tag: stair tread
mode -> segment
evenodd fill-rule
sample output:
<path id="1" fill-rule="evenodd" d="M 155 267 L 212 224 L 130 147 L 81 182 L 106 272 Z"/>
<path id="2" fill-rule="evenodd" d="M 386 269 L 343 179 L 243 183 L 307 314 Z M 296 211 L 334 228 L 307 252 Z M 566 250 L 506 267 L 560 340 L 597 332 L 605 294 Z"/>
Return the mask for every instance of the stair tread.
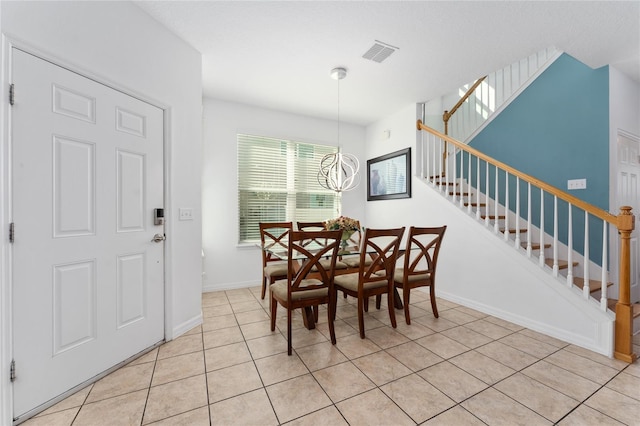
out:
<path id="1" fill-rule="evenodd" d="M 567 269 L 568 267 L 568 261 L 566 260 L 558 260 L 558 268 L 561 269 Z M 554 263 L 553 259 L 549 258 L 544 260 L 547 266 L 552 267 Z M 573 264 L 574 267 L 578 265 L 578 262 L 574 261 Z"/>
<path id="2" fill-rule="evenodd" d="M 470 202 L 464 202 L 464 205 L 467 206 L 471 205 L 473 207 L 486 207 L 486 203 L 480 203 L 474 202 L 468 203 Z"/>
<path id="3" fill-rule="evenodd" d="M 454 195 L 454 193 L 458 196 L 468 196 L 472 195 L 472 193 L 466 192 L 462 192 L 458 191 L 454 192 L 455 191 L 451 191 L 450 190 L 449 195 Z"/>
<path id="4" fill-rule="evenodd" d="M 504 215 L 497 215 L 499 216 L 493 215 L 481 215 L 482 220 L 483 219 L 486 219 L 487 217 L 491 220 L 495 220 L 496 218 L 500 220 L 502 220 L 506 218 L 506 216 Z"/>
<path id="5" fill-rule="evenodd" d="M 640 317 L 640 303 L 634 303 L 633 305 L 632 303 L 633 311 L 633 318 L 635 318 Z M 615 299 L 608 299 L 607 304 L 609 309 L 615 311 L 615 306 L 619 300 Z"/>
<path id="6" fill-rule="evenodd" d="M 533 243 L 532 241 L 531 246 L 532 250 L 539 250 L 540 248 L 540 243 Z M 551 246 L 551 244 L 549 243 L 545 243 L 544 246 L 544 248 L 550 248 Z M 527 248 L 527 244 L 528 243 L 524 242 L 520 244 L 522 245 L 521 246 L 526 249 Z"/>
<path id="7" fill-rule="evenodd" d="M 590 293 L 592 293 L 601 290 L 601 281 L 592 279 L 589 280 L 589 285 Z M 581 289 L 584 287 L 584 278 L 580 277 L 574 277 L 573 280 L 573 284 Z M 608 287 L 614 284 L 611 282 L 607 282 L 607 287 Z"/>
<path id="8" fill-rule="evenodd" d="M 521 233 L 526 233 L 527 231 L 527 229 L 526 228 L 518 230 Z M 509 228 L 509 233 L 516 233 L 516 229 L 512 228 L 510 230 Z M 503 233 L 505 232 L 505 230 L 504 228 L 500 228 L 500 232 Z"/>

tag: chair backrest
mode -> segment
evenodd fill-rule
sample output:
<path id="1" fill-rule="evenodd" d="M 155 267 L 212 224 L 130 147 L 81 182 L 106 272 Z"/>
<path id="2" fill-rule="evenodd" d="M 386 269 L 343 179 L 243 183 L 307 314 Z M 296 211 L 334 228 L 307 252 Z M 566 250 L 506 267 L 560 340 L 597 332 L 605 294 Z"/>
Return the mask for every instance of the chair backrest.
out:
<path id="1" fill-rule="evenodd" d="M 333 281 L 338 250 L 342 232 L 341 230 L 323 231 L 292 231 L 289 237 L 288 254 L 289 270 L 288 274 L 289 292 L 306 291 L 329 286 Z M 308 248 L 307 243 L 310 238 L 319 241 L 324 241 L 324 245 Z M 310 273 L 319 282 L 311 282 L 307 279 Z M 328 263 L 320 261 L 330 259 Z"/>
<path id="2" fill-rule="evenodd" d="M 412 226 L 409 231 L 407 242 L 406 251 L 404 255 L 404 278 L 406 282 L 410 275 L 421 275 L 428 274 L 433 283 L 435 275 L 438 257 L 442 241 L 447 227 L 416 227 Z"/>
<path id="3" fill-rule="evenodd" d="M 301 222 L 299 221 L 295 224 L 297 224 L 297 229 L 300 231 L 314 231 L 325 230 L 325 223 L 323 222 Z"/>
<path id="4" fill-rule="evenodd" d="M 362 286 L 368 282 L 385 281 L 392 282 L 399 248 L 405 227 L 392 229 L 366 229 L 364 233 L 364 239 L 360 251 L 359 285 Z M 365 259 L 368 254 L 373 261 L 367 266 Z M 384 273 L 379 272 L 384 270 Z"/>
<path id="5" fill-rule="evenodd" d="M 325 222 L 302 222 L 298 221 L 296 225 L 298 230 L 306 232 L 311 231 L 320 231 L 325 230 Z M 322 240 L 318 240 L 314 238 L 310 238 L 306 240 L 305 246 L 315 242 L 320 245 L 323 245 L 327 243 Z"/>
<path id="6" fill-rule="evenodd" d="M 269 249 L 276 250 L 281 250 L 285 253 L 288 248 L 288 239 L 289 233 L 293 230 L 293 226 L 292 222 L 260 222 L 259 226 L 262 249 L 263 266 L 266 266 L 268 262 L 279 261 L 281 260 L 268 252 Z"/>

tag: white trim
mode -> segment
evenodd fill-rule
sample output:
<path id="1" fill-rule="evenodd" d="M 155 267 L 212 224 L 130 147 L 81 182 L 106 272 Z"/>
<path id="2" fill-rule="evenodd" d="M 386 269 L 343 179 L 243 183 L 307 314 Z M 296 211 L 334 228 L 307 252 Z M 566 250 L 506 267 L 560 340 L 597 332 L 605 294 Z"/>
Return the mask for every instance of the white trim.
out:
<path id="1" fill-rule="evenodd" d="M 178 325 L 171 330 L 174 336 L 177 337 L 187 332 L 203 323 L 203 316 L 202 311 L 198 315 Z"/>
<path id="2" fill-rule="evenodd" d="M 11 80 L 12 49 L 17 48 L 101 84 L 164 110 L 163 138 L 164 152 L 164 175 L 165 233 L 169 242 L 165 242 L 164 265 L 165 265 L 164 276 L 165 296 L 164 303 L 164 333 L 166 341 L 170 341 L 181 327 L 171 328 L 173 316 L 173 283 L 171 279 L 172 251 L 171 235 L 172 223 L 170 203 L 172 178 L 170 165 L 171 143 L 171 107 L 163 102 L 134 90 L 40 49 L 13 36 L 2 33 L 2 75 L 0 93 L 2 100 L 0 104 L 0 116 L 3 120 L 0 124 L 1 137 L 0 148 L 0 186 L 3 194 L 0 200 L 0 262 L 2 269 L 0 276 L 0 369 L 0 424 L 11 424 L 13 420 L 13 389 L 8 377 L 9 365 L 13 356 L 12 289 L 12 252 L 7 233 L 8 224 L 12 221 L 11 166 L 10 146 L 11 126 L 10 108 L 7 108 L 8 85 Z"/>
<path id="3" fill-rule="evenodd" d="M 212 285 L 203 285 L 202 292 L 203 293 L 220 291 L 231 290 L 246 288 L 254 287 L 257 285 L 261 285 L 261 282 L 251 281 L 245 281 L 247 282 L 225 283 L 219 283 Z"/>
<path id="4" fill-rule="evenodd" d="M 437 297 L 462 305 L 526 328 L 593 351 L 609 357 L 613 357 L 613 349 L 614 329 L 615 321 L 612 315 L 608 314 L 610 320 L 594 324 L 593 339 L 589 339 L 582 335 L 572 333 L 566 329 L 559 328 L 521 316 L 513 312 L 509 312 L 449 293 L 445 291 L 436 290 Z M 598 311 L 597 304 L 593 308 Z"/>
<path id="5" fill-rule="evenodd" d="M 2 270 L 0 274 L 0 424 L 7 425 L 12 424 L 13 410 L 13 399 L 12 388 L 9 378 L 9 367 L 13 354 L 12 340 L 11 269 L 11 248 L 8 239 L 8 232 L 7 228 L 11 215 L 11 203 L 9 179 L 10 175 L 9 128 L 10 122 L 6 99 L 10 66 L 9 43 L 3 34 L 2 39 L 2 63 L 0 83 L 0 94 L 1 98 L 0 105 L 0 131 L 2 132 L 0 142 L 0 186 L 3 195 L 0 199 L 0 266 Z"/>

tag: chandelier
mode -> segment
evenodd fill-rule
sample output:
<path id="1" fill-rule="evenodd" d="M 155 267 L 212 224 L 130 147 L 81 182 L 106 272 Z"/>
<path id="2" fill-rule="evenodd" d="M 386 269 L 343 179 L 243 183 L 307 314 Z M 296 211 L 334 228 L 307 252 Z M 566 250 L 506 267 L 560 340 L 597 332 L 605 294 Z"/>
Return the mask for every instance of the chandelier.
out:
<path id="1" fill-rule="evenodd" d="M 325 155 L 321 160 L 317 177 L 320 185 L 325 188 L 337 192 L 342 192 L 351 190 L 358 186 L 360 181 L 359 168 L 359 162 L 355 155 L 338 152 Z M 340 141 L 340 117 L 339 102 L 340 98 L 339 87 L 339 81 L 346 77 L 347 71 L 345 68 L 334 68 L 330 73 L 332 78 L 338 80 L 338 144 Z"/>

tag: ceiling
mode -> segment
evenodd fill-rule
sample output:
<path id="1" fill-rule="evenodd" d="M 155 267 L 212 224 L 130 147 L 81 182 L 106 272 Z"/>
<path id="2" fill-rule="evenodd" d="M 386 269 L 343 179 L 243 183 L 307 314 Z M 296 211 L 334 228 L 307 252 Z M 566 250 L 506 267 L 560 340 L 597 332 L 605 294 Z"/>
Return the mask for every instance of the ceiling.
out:
<path id="1" fill-rule="evenodd" d="M 135 2 L 138 6 L 201 53 L 204 96 L 306 115 L 365 125 L 390 115 L 413 103 L 427 101 L 451 92 L 460 86 L 552 45 L 594 68 L 610 64 L 640 83 L 640 1 L 275 1 L 146 1 Z M 398 48 L 382 63 L 375 62 L 361 57 L 377 40 Z M 330 78 L 330 70 L 338 66 L 348 69 L 348 76 L 339 82 Z"/>

